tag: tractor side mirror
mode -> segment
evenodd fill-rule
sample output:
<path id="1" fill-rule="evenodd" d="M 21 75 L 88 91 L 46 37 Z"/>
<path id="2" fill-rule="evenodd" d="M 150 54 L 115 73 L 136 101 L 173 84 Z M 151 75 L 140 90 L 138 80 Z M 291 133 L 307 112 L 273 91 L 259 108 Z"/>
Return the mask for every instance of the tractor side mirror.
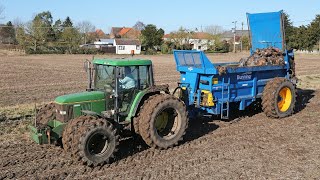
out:
<path id="1" fill-rule="evenodd" d="M 91 62 L 88 60 L 87 59 L 84 63 L 84 67 L 85 73 L 86 71 L 87 73 L 90 68 Z"/>

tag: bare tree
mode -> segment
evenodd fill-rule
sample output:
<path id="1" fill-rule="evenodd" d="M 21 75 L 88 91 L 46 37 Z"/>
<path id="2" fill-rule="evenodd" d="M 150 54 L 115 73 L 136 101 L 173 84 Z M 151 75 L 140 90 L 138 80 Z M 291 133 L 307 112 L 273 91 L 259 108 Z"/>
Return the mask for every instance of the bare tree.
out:
<path id="1" fill-rule="evenodd" d="M 194 32 L 185 28 L 181 27 L 180 27 L 178 31 L 172 32 L 170 34 L 170 39 L 174 42 L 176 46 L 181 48 L 184 49 L 184 47 L 191 45 L 189 44 L 190 38 L 191 40 L 194 34 Z"/>
<path id="2" fill-rule="evenodd" d="M 220 34 L 224 31 L 222 27 L 217 25 L 211 25 L 206 27 L 205 27 L 204 31 L 210 34 L 215 35 Z"/>
<path id="3" fill-rule="evenodd" d="M 4 13 L 4 8 L 5 10 L 4 5 L 3 7 L 0 3 L 0 19 L 4 19 L 5 18 Z"/>
<path id="4" fill-rule="evenodd" d="M 13 24 L 15 28 L 22 27 L 23 27 L 25 23 L 19 18 L 18 17 L 13 20 Z"/>
<path id="5" fill-rule="evenodd" d="M 144 29 L 145 29 L 145 24 L 143 22 L 139 21 L 137 21 L 133 27 L 135 29 L 141 31 Z"/>
<path id="6" fill-rule="evenodd" d="M 95 31 L 95 26 L 89 21 L 83 21 L 79 22 L 77 26 L 82 34 L 83 34 L 84 40 L 84 44 L 86 44 L 87 43 L 88 33 L 91 32 Z"/>

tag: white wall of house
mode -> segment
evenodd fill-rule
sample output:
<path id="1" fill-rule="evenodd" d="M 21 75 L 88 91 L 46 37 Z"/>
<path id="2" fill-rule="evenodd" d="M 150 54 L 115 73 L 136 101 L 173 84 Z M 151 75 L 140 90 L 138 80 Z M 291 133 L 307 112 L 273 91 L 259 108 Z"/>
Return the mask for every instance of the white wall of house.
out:
<path id="1" fill-rule="evenodd" d="M 132 49 L 134 52 L 134 54 L 140 54 L 141 52 L 141 46 L 139 45 L 116 45 L 116 54 L 131 54 Z"/>
<path id="2" fill-rule="evenodd" d="M 211 41 L 207 39 L 191 39 L 190 38 L 189 43 L 193 45 L 192 48 L 194 50 L 199 50 L 204 51 L 208 50 L 210 45 L 214 45 L 214 43 L 211 39 Z"/>
<path id="3" fill-rule="evenodd" d="M 184 39 L 180 40 L 176 39 L 164 38 L 164 41 L 168 41 L 175 42 L 181 41 L 183 45 L 184 44 L 187 42 L 190 44 L 192 44 L 192 49 L 195 50 L 199 50 L 204 51 L 208 50 L 210 45 L 214 45 L 214 41 L 213 40 L 203 39 L 188 39 L 190 40 Z"/>
<path id="4" fill-rule="evenodd" d="M 111 42 L 100 41 L 96 41 L 92 44 L 94 44 L 96 48 L 99 48 L 103 46 L 113 46 L 115 43 L 114 39 L 111 45 Z"/>

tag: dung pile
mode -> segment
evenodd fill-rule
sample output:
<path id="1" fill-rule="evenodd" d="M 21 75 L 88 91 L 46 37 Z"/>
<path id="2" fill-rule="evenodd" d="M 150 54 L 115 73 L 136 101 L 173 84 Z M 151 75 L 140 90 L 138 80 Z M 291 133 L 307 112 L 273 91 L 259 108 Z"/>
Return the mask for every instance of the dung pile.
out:
<path id="1" fill-rule="evenodd" d="M 239 62 L 239 67 L 250 66 L 256 66 L 275 65 L 284 65 L 284 58 L 282 53 L 279 49 L 275 48 L 267 48 L 265 49 L 256 49 L 256 50 L 253 55 L 252 55 L 247 58 L 242 58 Z"/>

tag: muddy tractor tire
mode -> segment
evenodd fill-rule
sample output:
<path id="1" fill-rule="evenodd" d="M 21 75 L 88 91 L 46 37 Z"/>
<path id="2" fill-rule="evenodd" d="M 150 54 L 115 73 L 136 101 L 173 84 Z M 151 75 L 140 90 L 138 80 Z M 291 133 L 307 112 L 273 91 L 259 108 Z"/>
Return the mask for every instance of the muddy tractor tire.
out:
<path id="1" fill-rule="evenodd" d="M 66 128 L 63 135 L 63 143 L 65 150 L 70 151 L 72 155 L 76 160 L 81 161 L 85 164 L 89 166 L 100 166 L 104 164 L 109 163 L 112 158 L 117 150 L 117 146 L 119 142 L 119 137 L 117 134 L 116 129 L 114 129 L 112 124 L 108 122 L 104 119 L 100 119 L 90 116 L 82 116 L 70 122 L 70 123 Z"/>
<path id="2" fill-rule="evenodd" d="M 45 126 L 46 126 L 49 121 L 52 120 L 56 119 L 55 103 L 50 103 L 40 107 L 41 108 L 37 111 L 36 118 L 36 122 L 38 127 Z"/>
<path id="3" fill-rule="evenodd" d="M 165 149 L 173 146 L 178 144 L 178 142 L 182 140 L 188 126 L 188 116 L 185 105 L 182 101 L 176 98 L 171 95 L 160 94 L 158 95 L 152 96 L 147 100 L 145 105 L 142 108 L 139 115 L 139 132 L 145 143 L 151 147 L 156 147 L 160 149 Z"/>
<path id="4" fill-rule="evenodd" d="M 88 119 L 96 119 L 95 117 L 91 116 L 79 116 L 79 117 L 72 119 L 68 122 L 64 129 L 62 133 L 62 141 L 63 147 L 66 152 L 71 152 L 73 145 L 74 140 L 73 140 L 76 133 L 75 133 L 80 127 L 85 125 L 86 124 Z"/>
<path id="5" fill-rule="evenodd" d="M 274 79 L 268 82 L 264 89 L 262 97 L 262 108 L 264 112 L 268 117 L 277 118 L 283 118 L 291 115 L 294 113 L 294 109 L 296 100 L 296 91 L 294 86 L 291 82 L 284 78 L 274 78 Z"/>

